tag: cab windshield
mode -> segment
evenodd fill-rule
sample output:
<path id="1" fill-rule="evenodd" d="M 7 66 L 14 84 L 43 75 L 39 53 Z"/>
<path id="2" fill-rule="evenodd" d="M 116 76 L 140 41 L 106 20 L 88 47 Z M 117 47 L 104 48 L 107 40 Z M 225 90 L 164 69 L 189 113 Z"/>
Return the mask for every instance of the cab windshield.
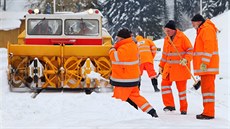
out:
<path id="1" fill-rule="evenodd" d="M 99 34 L 99 21 L 95 19 L 68 19 L 66 20 L 65 21 L 65 27 L 64 31 L 65 35 L 73 35 L 90 36 L 98 36 Z"/>
<path id="2" fill-rule="evenodd" d="M 62 33 L 62 20 L 60 19 L 28 19 L 27 24 L 27 29 L 28 35 L 61 35 Z"/>

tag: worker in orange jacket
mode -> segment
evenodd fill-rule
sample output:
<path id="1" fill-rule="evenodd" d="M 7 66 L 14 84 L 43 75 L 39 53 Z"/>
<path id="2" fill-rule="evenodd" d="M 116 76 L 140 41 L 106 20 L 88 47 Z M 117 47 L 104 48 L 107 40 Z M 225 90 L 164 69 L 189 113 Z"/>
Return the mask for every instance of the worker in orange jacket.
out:
<path id="1" fill-rule="evenodd" d="M 109 54 L 110 58 L 112 62 L 112 76 L 111 74 L 110 81 L 111 85 L 115 86 L 114 91 L 113 97 L 120 99 L 123 101 L 127 101 L 128 102 L 132 105 L 137 105 L 143 112 L 147 112 L 149 114 L 153 117 L 158 117 L 158 116 L 155 109 L 149 104 L 145 98 L 140 95 L 138 87 L 139 79 L 139 64 L 138 49 L 134 41 L 132 40 L 131 35 L 131 31 L 126 28 L 120 29 L 117 35 L 117 41 L 114 46 L 110 49 Z M 131 103 L 129 102 L 133 102 L 133 104 Z"/>
<path id="2" fill-rule="evenodd" d="M 172 82 L 175 81 L 178 92 L 180 104 L 180 109 L 181 115 L 186 115 L 187 113 L 187 107 L 188 107 L 186 95 L 186 90 L 187 80 L 191 78 L 191 76 L 190 71 L 186 68 L 185 64 L 190 70 L 190 61 L 192 60 L 193 48 L 188 38 L 180 30 L 176 29 L 175 21 L 171 20 L 165 25 L 164 30 L 167 35 L 164 40 L 164 44 L 163 48 L 162 57 L 160 61 L 159 67 L 159 71 L 162 75 L 161 89 L 162 93 L 163 102 L 165 106 L 163 109 L 165 111 L 174 111 L 175 107 L 174 100 L 171 87 L 172 86 Z"/>
<path id="3" fill-rule="evenodd" d="M 215 78 L 217 73 L 218 75 L 219 71 L 219 59 L 218 50 L 217 31 L 218 31 L 214 24 L 208 19 L 206 20 L 199 14 L 197 14 L 191 19 L 193 27 L 197 30 L 197 34 L 194 46 L 193 61 L 194 75 L 196 75 L 200 76 L 201 80 L 201 88 L 203 99 L 203 104 L 204 110 L 203 108 L 203 113 L 196 116 L 197 119 L 214 119 L 215 113 Z"/>
<path id="4" fill-rule="evenodd" d="M 159 92 L 160 91 L 157 86 L 158 84 L 157 77 L 156 79 L 157 75 L 154 68 L 153 60 L 156 54 L 157 49 L 155 45 L 152 40 L 148 39 L 144 39 L 142 36 L 138 35 L 137 34 L 136 38 L 139 51 L 140 61 L 140 76 L 142 76 L 143 72 L 143 70 L 146 70 L 148 74 L 149 78 L 151 78 L 151 81 L 154 88 L 155 92 Z M 140 82 L 139 86 L 140 88 L 140 84 L 141 84 Z"/>

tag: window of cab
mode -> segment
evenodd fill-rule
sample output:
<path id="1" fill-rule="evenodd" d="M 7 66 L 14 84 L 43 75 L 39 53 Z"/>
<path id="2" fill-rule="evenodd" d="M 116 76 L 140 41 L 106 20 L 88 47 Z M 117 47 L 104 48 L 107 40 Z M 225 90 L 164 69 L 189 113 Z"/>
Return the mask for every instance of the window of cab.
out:
<path id="1" fill-rule="evenodd" d="M 28 35 L 62 35 L 62 20 L 60 19 L 28 19 L 27 22 L 27 31 Z"/>
<path id="2" fill-rule="evenodd" d="M 65 20 L 65 24 L 64 31 L 65 35 L 71 35 L 88 36 L 98 36 L 99 34 L 99 21 L 96 19 L 67 19 Z"/>

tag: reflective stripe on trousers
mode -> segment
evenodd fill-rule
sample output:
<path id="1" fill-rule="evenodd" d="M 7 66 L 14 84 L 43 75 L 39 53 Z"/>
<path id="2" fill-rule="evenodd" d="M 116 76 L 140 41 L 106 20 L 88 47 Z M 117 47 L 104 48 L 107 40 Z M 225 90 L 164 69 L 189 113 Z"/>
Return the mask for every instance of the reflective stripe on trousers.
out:
<path id="1" fill-rule="evenodd" d="M 113 97 L 118 98 L 116 99 L 121 99 L 122 101 L 126 101 L 128 98 L 132 100 L 143 112 L 147 112 L 151 110 L 152 108 L 152 107 L 149 103 L 144 97 L 140 95 L 139 90 L 137 86 L 133 87 L 116 87 L 115 85 Z"/>
<path id="2" fill-rule="evenodd" d="M 165 79 L 163 79 L 161 85 L 162 96 L 163 102 L 165 106 L 170 106 L 175 107 L 173 94 L 172 91 L 171 87 L 172 83 L 173 82 L 168 80 L 170 79 L 167 78 Z M 179 93 L 178 96 L 179 96 L 180 104 L 180 111 L 187 111 L 187 108 L 188 104 L 187 106 L 186 91 L 186 85 L 187 81 L 186 80 L 184 81 L 176 81 L 176 86 Z"/>
<path id="3" fill-rule="evenodd" d="M 203 75 L 199 76 L 201 77 L 201 88 L 203 100 L 203 107 L 204 107 L 202 115 L 203 114 L 209 116 L 215 116 L 215 75 L 214 75 L 208 74 L 210 75 Z"/>

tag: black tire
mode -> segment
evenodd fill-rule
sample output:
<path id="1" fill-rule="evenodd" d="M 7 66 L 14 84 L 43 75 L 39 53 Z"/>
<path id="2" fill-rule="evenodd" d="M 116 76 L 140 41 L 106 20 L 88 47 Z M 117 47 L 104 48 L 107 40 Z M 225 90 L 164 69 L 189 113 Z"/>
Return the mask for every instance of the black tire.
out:
<path id="1" fill-rule="evenodd" d="M 88 95 L 89 95 L 94 91 L 91 89 L 85 89 L 85 93 Z"/>

